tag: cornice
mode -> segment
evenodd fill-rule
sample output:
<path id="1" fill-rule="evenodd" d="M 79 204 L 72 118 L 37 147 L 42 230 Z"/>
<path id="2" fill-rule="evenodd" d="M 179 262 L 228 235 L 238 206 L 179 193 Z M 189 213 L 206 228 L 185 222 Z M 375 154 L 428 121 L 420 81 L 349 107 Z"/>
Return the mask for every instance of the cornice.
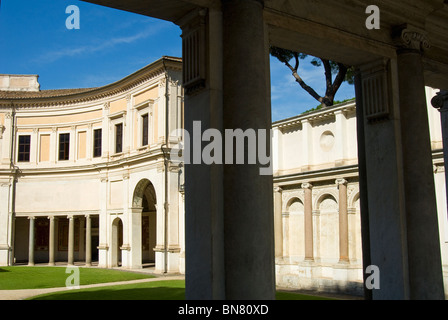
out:
<path id="1" fill-rule="evenodd" d="M 164 57 L 116 82 L 101 87 L 89 89 L 81 92 L 65 95 L 46 97 L 2 98 L 0 100 L 0 108 L 10 107 L 13 106 L 22 109 L 34 109 L 44 107 L 58 107 L 84 103 L 94 101 L 99 101 L 125 93 L 143 84 L 164 74 L 170 70 L 175 71 L 182 71 L 182 63 L 180 58 L 168 57 Z"/>
<path id="2" fill-rule="evenodd" d="M 272 125 L 273 128 L 278 127 L 276 128 L 283 129 L 301 126 L 303 122 L 309 121 L 310 122 L 323 120 L 334 117 L 336 112 L 353 112 L 356 108 L 356 102 L 352 101 L 341 104 L 310 112 L 296 116 L 286 119 L 274 122 Z"/>

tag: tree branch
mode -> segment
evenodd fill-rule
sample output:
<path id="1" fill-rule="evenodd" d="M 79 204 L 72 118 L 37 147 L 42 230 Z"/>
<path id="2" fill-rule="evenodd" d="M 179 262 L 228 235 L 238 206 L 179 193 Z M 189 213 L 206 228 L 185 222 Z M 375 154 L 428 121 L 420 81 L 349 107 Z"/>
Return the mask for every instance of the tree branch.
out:
<path id="1" fill-rule="evenodd" d="M 315 99 L 321 103 L 324 103 L 324 100 L 315 90 L 308 86 L 298 74 L 297 71 L 297 69 L 293 68 L 288 62 L 284 62 L 287 67 L 291 70 L 294 77 L 301 87 L 306 91 Z"/>
<path id="2" fill-rule="evenodd" d="M 336 77 L 332 87 L 333 87 L 333 95 L 337 92 L 339 88 L 345 79 L 345 77 L 347 73 L 348 68 L 345 65 L 338 63 L 339 71 Z"/>
<path id="3" fill-rule="evenodd" d="M 331 66 L 329 60 L 323 59 L 321 59 L 325 69 L 326 87 L 326 96 L 327 96 L 331 93 L 333 84 L 332 81 L 332 71 Z"/>

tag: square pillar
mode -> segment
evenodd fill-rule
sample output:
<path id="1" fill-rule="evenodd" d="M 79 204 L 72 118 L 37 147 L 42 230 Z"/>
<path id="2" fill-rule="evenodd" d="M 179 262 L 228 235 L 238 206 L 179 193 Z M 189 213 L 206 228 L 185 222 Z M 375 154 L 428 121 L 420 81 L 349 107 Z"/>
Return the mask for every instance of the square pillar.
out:
<path id="1" fill-rule="evenodd" d="M 200 163 L 191 163 L 185 159 L 186 261 L 186 299 L 275 299 L 275 289 L 273 186 L 272 173 L 268 175 L 260 174 L 265 167 L 259 160 L 254 164 L 248 164 L 248 148 L 244 148 L 244 164 L 235 164 L 235 154 L 227 154 L 220 163 L 204 164 L 201 158 Z M 258 139 L 265 139 L 256 143 L 270 152 L 271 113 L 269 99 L 269 54 L 266 27 L 263 21 L 263 1 L 251 0 L 229 0 L 222 3 L 222 9 L 192 12 L 179 23 L 183 31 L 183 47 L 185 102 L 185 130 L 192 135 L 193 131 L 193 121 L 201 121 L 201 133 L 210 128 L 216 129 L 224 139 L 225 130 L 254 130 Z M 195 145 L 192 150 L 194 160 L 200 158 Z M 261 137 L 260 130 L 266 130 L 265 138 Z M 227 163 L 233 157 L 233 163 Z"/>

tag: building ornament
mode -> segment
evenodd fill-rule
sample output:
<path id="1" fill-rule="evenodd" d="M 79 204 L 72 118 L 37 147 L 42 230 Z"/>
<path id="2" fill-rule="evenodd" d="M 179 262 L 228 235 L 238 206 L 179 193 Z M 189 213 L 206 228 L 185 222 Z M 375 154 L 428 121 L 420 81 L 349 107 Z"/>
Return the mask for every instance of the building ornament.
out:
<path id="1" fill-rule="evenodd" d="M 431 46 L 427 37 L 426 33 L 422 30 L 412 27 L 408 25 L 401 25 L 403 26 L 396 27 L 393 31 L 393 38 L 395 43 L 398 48 L 406 50 L 412 50 L 422 52 L 426 50 L 430 49 Z"/>
<path id="2" fill-rule="evenodd" d="M 312 184 L 308 183 L 302 183 L 301 186 L 302 189 L 312 189 L 313 185 L 312 187 Z"/>
<path id="3" fill-rule="evenodd" d="M 432 99 L 431 102 L 432 106 L 440 111 L 444 111 L 448 110 L 448 91 L 444 90 L 440 90 Z"/>

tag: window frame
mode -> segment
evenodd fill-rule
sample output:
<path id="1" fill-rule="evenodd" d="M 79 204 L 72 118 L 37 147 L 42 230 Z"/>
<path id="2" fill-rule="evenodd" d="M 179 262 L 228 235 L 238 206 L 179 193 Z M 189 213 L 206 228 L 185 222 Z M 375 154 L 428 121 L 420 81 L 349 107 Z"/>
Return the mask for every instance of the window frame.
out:
<path id="1" fill-rule="evenodd" d="M 70 132 L 62 132 L 58 133 L 58 161 L 66 161 L 70 160 Z M 67 141 L 64 141 L 64 150 L 64 158 L 61 158 L 61 137 L 64 136 L 68 137 Z"/>
<path id="2" fill-rule="evenodd" d="M 25 163 L 27 162 L 31 162 L 31 134 L 19 134 L 17 137 L 17 162 Z M 21 144 L 21 138 L 25 138 L 23 137 L 28 137 L 29 141 L 27 145 L 25 145 L 25 147 L 28 146 L 28 151 L 24 153 L 28 155 L 28 156 L 27 160 L 21 160 L 20 158 L 22 153 L 24 152 L 20 150 Z"/>
<path id="3" fill-rule="evenodd" d="M 95 128 L 91 131 L 93 131 L 93 135 L 92 139 L 93 143 L 92 148 L 92 157 L 94 158 L 98 158 L 102 156 L 102 128 Z M 99 137 L 96 137 L 96 132 L 99 132 Z M 99 139 L 99 146 L 96 144 Z M 96 152 L 97 150 L 99 153 L 98 155 Z"/>
<path id="4" fill-rule="evenodd" d="M 119 122 L 114 124 L 114 148 L 115 154 L 118 154 L 123 152 L 124 132 L 124 122 Z M 121 135 L 118 135 L 118 128 L 121 128 Z M 120 144 L 118 144 L 118 140 L 120 140 Z M 117 147 L 119 146 L 120 148 Z"/>

